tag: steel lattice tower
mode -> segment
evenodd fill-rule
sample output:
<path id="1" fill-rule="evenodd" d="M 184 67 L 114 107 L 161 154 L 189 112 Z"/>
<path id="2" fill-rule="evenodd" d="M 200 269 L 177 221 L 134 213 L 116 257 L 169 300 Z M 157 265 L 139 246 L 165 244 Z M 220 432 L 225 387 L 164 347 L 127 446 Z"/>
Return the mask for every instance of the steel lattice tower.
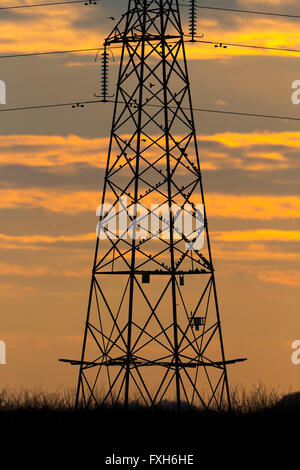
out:
<path id="1" fill-rule="evenodd" d="M 226 365 L 239 360 L 225 361 L 215 280 L 205 208 L 184 40 L 178 0 L 129 0 L 128 9 L 105 42 L 106 48 L 116 43 L 122 46 L 104 185 L 93 268 L 81 360 L 64 360 L 80 366 L 76 404 L 87 407 L 107 403 L 128 405 L 129 401 L 139 397 L 148 406 L 160 405 L 166 398 L 176 401 L 178 409 L 183 402 L 202 405 L 207 408 L 230 405 L 230 399 Z M 182 213 L 189 214 L 195 224 L 188 233 L 178 231 L 177 224 Z M 107 82 L 107 56 L 105 50 L 104 98 L 106 102 Z M 126 230 L 113 231 L 116 220 L 126 222 Z M 149 230 L 149 218 L 157 222 L 156 231 Z M 197 243 L 205 233 L 204 247 L 199 250 Z M 204 211 L 198 211 L 199 203 Z"/>

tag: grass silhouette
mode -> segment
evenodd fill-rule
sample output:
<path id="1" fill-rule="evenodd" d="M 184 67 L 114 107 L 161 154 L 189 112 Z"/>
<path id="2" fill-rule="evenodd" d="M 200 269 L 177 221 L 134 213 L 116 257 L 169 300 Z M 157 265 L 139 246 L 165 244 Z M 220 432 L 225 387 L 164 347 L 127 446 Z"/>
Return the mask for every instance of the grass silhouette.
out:
<path id="1" fill-rule="evenodd" d="M 54 393 L 23 389 L 19 390 L 3 389 L 0 393 L 1 454 L 8 454 L 11 459 L 22 457 L 23 461 L 40 463 L 44 459 L 62 462 L 64 460 L 69 464 L 83 459 L 84 464 L 88 464 L 90 459 L 96 459 L 99 464 L 97 468 L 101 469 L 106 456 L 116 453 L 123 455 L 134 455 L 154 453 L 194 453 L 195 455 L 212 454 L 215 463 L 230 460 L 237 449 L 247 455 L 247 461 L 258 453 L 268 455 L 268 462 L 279 453 L 291 455 L 291 450 L 298 447 L 298 431 L 295 435 L 290 423 L 297 422 L 300 416 L 299 397 L 291 401 L 284 399 L 276 389 L 269 389 L 260 383 L 249 391 L 241 386 L 232 389 L 232 413 L 225 410 L 218 413 L 197 408 L 189 409 L 185 407 L 179 416 L 170 402 L 165 402 L 160 408 L 150 409 L 143 406 L 136 399 L 127 411 L 122 407 L 115 408 L 108 406 L 91 410 L 74 410 L 75 393 L 71 390 Z M 147 468 L 145 463 L 142 468 Z"/>
<path id="2" fill-rule="evenodd" d="M 71 389 L 67 389 L 59 392 L 47 392 L 42 390 L 22 389 L 4 389 L 0 390 L 0 414 L 4 412 L 21 410 L 25 411 L 27 410 L 39 412 L 46 411 L 75 413 L 74 407 L 75 401 L 75 391 Z M 249 390 L 240 385 L 231 388 L 231 401 L 232 409 L 230 415 L 249 415 L 288 412 L 293 413 L 296 411 L 294 406 L 290 409 L 285 406 L 281 406 L 283 401 L 283 397 L 276 388 L 268 388 L 264 385 L 260 383 L 254 386 Z M 137 411 L 146 413 L 174 413 L 176 408 L 175 403 L 171 401 L 164 400 L 158 409 L 149 409 L 143 405 L 142 401 L 135 397 L 130 404 L 130 412 L 134 413 Z M 184 406 L 182 414 L 192 414 L 210 415 L 211 413 L 200 407 L 194 406 L 190 411 L 188 406 Z M 100 408 L 91 411 L 105 413 L 124 412 L 120 404 L 117 408 L 108 404 Z M 225 415 L 230 413 L 224 408 L 219 414 Z"/>

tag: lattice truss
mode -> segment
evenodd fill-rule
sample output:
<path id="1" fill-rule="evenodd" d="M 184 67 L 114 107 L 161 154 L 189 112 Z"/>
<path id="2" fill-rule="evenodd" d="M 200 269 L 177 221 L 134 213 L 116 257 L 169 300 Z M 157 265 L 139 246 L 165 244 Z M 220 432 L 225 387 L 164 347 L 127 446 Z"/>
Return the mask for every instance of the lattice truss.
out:
<path id="1" fill-rule="evenodd" d="M 151 406 L 163 403 L 165 399 L 176 400 L 178 407 L 183 402 L 218 408 L 229 401 L 226 363 L 223 348 L 213 266 L 210 248 L 187 66 L 178 2 L 173 0 L 134 1 L 130 0 L 128 10 L 106 41 L 107 47 L 116 43 L 122 43 L 122 49 L 105 179 L 99 216 L 98 235 L 81 361 L 71 361 L 80 365 L 77 403 L 86 406 L 107 403 L 126 403 L 136 398 Z"/>

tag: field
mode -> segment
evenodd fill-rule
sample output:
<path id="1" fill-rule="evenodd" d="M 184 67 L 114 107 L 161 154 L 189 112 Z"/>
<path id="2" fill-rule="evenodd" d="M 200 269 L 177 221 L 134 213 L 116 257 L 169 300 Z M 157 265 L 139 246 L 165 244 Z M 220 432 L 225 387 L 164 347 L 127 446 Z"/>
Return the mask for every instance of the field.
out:
<path id="1" fill-rule="evenodd" d="M 274 390 L 268 390 L 260 385 L 247 392 L 240 387 L 232 391 L 233 408 L 231 413 L 225 410 L 220 413 L 203 411 L 198 408 L 185 409 L 179 416 L 171 403 L 165 403 L 163 407 L 153 410 L 147 409 L 137 402 L 131 405 L 129 411 L 109 407 L 87 411 L 73 409 L 74 397 L 72 391 L 51 394 L 42 392 L 24 390 L 20 391 L 4 390 L 0 393 L 1 457 L 8 456 L 10 462 L 18 461 L 24 464 L 30 463 L 33 468 L 44 468 L 45 464 L 50 464 L 52 468 L 60 468 L 61 464 L 74 465 L 79 462 L 99 468 L 106 468 L 105 462 L 108 456 L 139 456 L 147 459 L 150 454 L 178 455 L 193 454 L 195 468 L 203 467 L 205 459 L 211 459 L 213 466 L 227 462 L 242 467 L 252 461 L 271 463 L 283 458 L 287 465 L 294 452 L 299 454 L 299 431 L 297 432 L 300 416 L 299 395 L 288 400 L 283 398 Z M 137 468 L 148 468 L 147 464 L 139 462 Z M 119 468 L 133 468 L 133 465 L 120 465 Z"/>

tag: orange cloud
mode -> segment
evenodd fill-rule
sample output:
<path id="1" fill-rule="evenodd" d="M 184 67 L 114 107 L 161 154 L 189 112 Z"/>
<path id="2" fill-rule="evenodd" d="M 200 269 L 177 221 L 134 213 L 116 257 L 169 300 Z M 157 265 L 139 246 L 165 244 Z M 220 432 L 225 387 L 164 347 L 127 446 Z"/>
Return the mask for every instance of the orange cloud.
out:
<path id="1" fill-rule="evenodd" d="M 228 261 L 243 261 L 270 260 L 277 261 L 281 260 L 288 261 L 294 261 L 300 259 L 300 252 L 286 251 L 286 246 L 282 249 L 284 245 L 278 246 L 276 250 L 270 250 L 269 242 L 275 241 L 285 243 L 300 241 L 300 231 L 257 230 L 255 231 L 215 231 L 210 233 L 211 241 L 213 245 L 213 253 L 214 259 L 220 259 Z M 96 238 L 96 233 L 77 234 L 66 236 L 43 236 L 39 235 L 23 236 L 16 236 L 0 234 L 0 249 L 5 250 L 38 250 L 51 248 L 52 251 L 56 244 L 63 242 L 69 244 L 68 250 L 72 250 L 72 243 L 80 244 L 88 241 L 95 244 Z M 55 269 L 52 267 L 45 267 L 25 266 L 2 264 L 0 266 L 0 275 L 13 275 L 30 277 L 49 276 L 56 276 L 79 277 L 87 274 L 90 272 L 87 268 L 77 270 Z M 84 248 L 83 244 L 76 247 L 76 255 L 77 259 L 83 259 L 88 267 L 91 261 L 90 256 L 82 255 Z M 235 242 L 241 243 L 244 245 L 231 245 Z M 138 252 L 137 257 L 141 256 Z"/>
<path id="2" fill-rule="evenodd" d="M 74 135 L 64 136 L 12 135 L 8 136 L 2 136 L 0 144 L 0 165 L 6 164 L 49 167 L 63 166 L 78 163 L 87 163 L 93 166 L 100 167 L 105 167 L 107 158 L 108 138 L 83 138 Z"/>
<path id="3" fill-rule="evenodd" d="M 274 270 L 276 271 L 270 271 L 264 272 L 258 275 L 259 279 L 265 282 L 278 284 L 291 286 L 294 287 L 300 287 L 300 271 L 298 270 L 291 270 L 285 271 L 287 270 L 278 271 Z"/>
<path id="4" fill-rule="evenodd" d="M 264 3 L 271 6 L 277 5 L 275 6 L 297 5 L 297 0 L 264 0 Z M 255 6 L 256 8 L 256 4 L 261 5 L 262 1 L 263 0 L 239 0 L 240 7 L 249 9 Z M 267 11 L 271 11 L 273 10 L 269 10 Z"/>
<path id="5" fill-rule="evenodd" d="M 16 22 L 2 19 L 1 23 L 0 36 L 1 43 L 6 52 L 28 52 L 98 47 L 102 45 L 104 40 L 104 34 L 90 27 L 87 20 L 85 29 L 76 27 L 76 21 L 82 19 L 84 13 L 89 11 L 92 19 L 93 9 L 88 10 L 84 5 L 72 6 L 54 6 L 42 9 L 38 8 L 19 10 L 20 19 Z M 230 31 L 221 24 L 222 19 L 216 11 L 214 18 L 206 18 L 203 10 L 198 21 L 198 29 L 205 34 L 204 40 L 220 42 L 237 43 L 292 48 L 300 48 L 300 35 L 297 25 L 279 18 L 274 19 L 265 17 L 258 17 L 254 15 L 242 15 L 230 13 L 237 26 Z M 266 51 L 259 49 L 248 49 L 232 47 L 225 49 L 203 44 L 186 44 L 189 59 L 208 59 L 227 60 L 234 56 L 265 55 L 299 56 L 295 53 L 282 53 L 274 51 Z M 187 19 L 187 9 L 182 7 L 182 17 Z M 183 29 L 188 33 L 188 24 Z M 119 53 L 119 49 L 115 49 L 115 56 Z M 121 14 L 127 8 L 123 6 Z"/>
<path id="6" fill-rule="evenodd" d="M 247 157 L 257 158 L 262 159 L 280 161 L 286 161 L 287 159 L 278 152 L 249 152 L 247 155 Z"/>
<path id="7" fill-rule="evenodd" d="M 0 242 L 4 241 L 5 242 L 12 242 L 24 245 L 31 244 L 45 244 L 47 245 L 62 242 L 70 243 L 75 242 L 83 242 L 87 241 L 94 240 L 96 236 L 96 229 L 95 233 L 67 236 L 60 236 L 54 237 L 41 235 L 21 236 L 8 235 L 4 234 L 0 234 Z"/>
<path id="8" fill-rule="evenodd" d="M 259 261 L 263 260 L 284 261 L 294 261 L 300 259 L 300 252 L 289 252 L 289 253 L 277 251 L 277 252 L 269 250 L 265 245 L 259 244 L 250 244 L 243 249 L 234 249 L 228 250 L 227 246 L 222 246 L 213 243 L 213 258 L 215 259 L 231 261 Z"/>
<path id="9" fill-rule="evenodd" d="M 249 219 L 270 220 L 274 218 L 284 219 L 300 217 L 300 197 L 294 196 L 265 196 L 261 195 L 253 196 L 242 196 L 212 193 L 206 194 L 206 202 L 208 217 L 223 217 Z M 57 212 L 69 214 L 74 214 L 87 211 L 95 212 L 100 202 L 100 193 L 91 191 L 66 191 L 59 189 L 29 188 L 31 189 L 1 189 L 2 197 L 0 203 L 0 209 L 9 208 L 24 208 L 28 209 L 41 208 L 53 212 Z M 107 193 L 107 203 L 111 203 L 114 199 L 112 193 Z M 202 201 L 200 195 L 195 194 L 194 199 L 195 203 Z M 154 198 L 151 203 L 157 202 Z"/>
<path id="10" fill-rule="evenodd" d="M 49 266 L 33 266 L 23 265 L 25 266 L 14 264 L 0 263 L 0 275 L 11 276 L 35 277 L 48 276 L 56 276 L 77 277 L 81 277 L 88 274 L 92 270 L 88 268 L 78 269 L 74 271 L 62 269 L 54 269 Z"/>
<path id="11" fill-rule="evenodd" d="M 27 267 L 19 265 L 12 264 L 0 263 L 0 275 L 4 275 L 6 276 L 13 275 L 30 276 L 28 277 L 35 276 L 42 276 L 48 274 L 49 274 L 49 268 L 45 266 L 41 267 L 36 267 L 38 266 L 32 267 Z"/>
<path id="12" fill-rule="evenodd" d="M 260 241 L 280 241 L 285 242 L 300 241 L 300 231 L 294 231 L 274 230 L 263 230 L 241 231 L 231 231 L 217 232 L 213 232 L 212 237 L 217 241 L 239 242 Z"/>
<path id="13" fill-rule="evenodd" d="M 200 10 L 198 17 L 198 28 L 204 35 L 203 41 L 213 41 L 213 44 L 197 43 L 188 48 L 188 55 L 189 59 L 214 59 L 225 61 L 233 57 L 240 56 L 256 56 L 260 55 L 288 57 L 296 57 L 300 55 L 296 52 L 284 52 L 251 48 L 243 48 L 230 45 L 226 48 L 214 46 L 221 43 L 226 44 L 240 44 L 280 48 L 295 49 L 299 49 L 300 45 L 300 35 L 297 27 L 297 23 L 292 23 L 284 18 L 253 15 L 230 12 L 227 13 L 218 11 L 214 11 L 210 18 L 205 18 L 205 10 Z M 223 17 L 231 20 L 233 28 L 223 27 Z M 244 9 L 249 10 L 256 10 L 255 3 L 251 8 L 251 2 L 244 2 Z M 264 11 L 272 11 L 271 5 Z"/>
<path id="14" fill-rule="evenodd" d="M 95 212 L 100 200 L 100 194 L 95 192 L 81 191 L 66 191 L 53 189 L 47 190 L 43 188 L 33 188 L 31 189 L 3 189 L 2 194 L 3 198 L 0 202 L 0 208 L 23 208 L 27 209 L 42 208 L 49 211 L 70 214 L 81 213 L 79 212 L 90 211 Z"/>
<path id="15" fill-rule="evenodd" d="M 299 149 L 300 147 L 300 132 L 276 132 L 265 131 L 261 132 L 245 133 L 231 132 L 221 133 L 217 133 L 211 136 L 198 136 L 198 141 L 204 141 L 208 140 L 217 142 L 221 143 L 227 147 L 231 148 L 252 146 L 259 145 L 275 145 L 289 147 Z"/>
<path id="16" fill-rule="evenodd" d="M 300 132 L 267 132 L 237 133 L 227 132 L 222 134 L 204 135 L 198 137 L 198 142 L 204 142 L 204 148 L 200 149 L 201 168 L 210 171 L 227 167 L 249 170 L 263 171 L 273 169 L 278 169 L 299 166 L 295 161 L 289 162 L 287 157 L 279 151 L 274 152 L 273 146 L 283 146 L 286 150 L 300 149 Z M 106 164 L 109 142 L 109 138 L 85 138 L 74 135 L 64 136 L 10 135 L 1 137 L 0 146 L 0 165 L 23 165 L 33 167 L 37 166 L 47 168 L 66 167 L 73 164 L 84 163 L 99 168 L 105 168 Z M 205 142 L 215 142 L 223 147 L 217 149 L 205 148 Z M 147 153 L 147 159 L 155 159 L 158 153 L 150 149 Z M 241 148 L 241 157 L 232 155 L 231 148 Z M 266 146 L 266 151 L 257 150 L 256 146 Z M 263 161 L 255 163 L 255 159 L 266 160 L 266 165 Z M 181 136 L 175 136 L 180 140 Z M 129 138 L 124 135 L 124 139 Z"/>
<path id="17" fill-rule="evenodd" d="M 83 4 L 78 6 L 54 6 L 47 8 L 31 8 L 18 10 L 19 20 L 15 22 L 1 18 L 0 39 L 2 47 L 7 53 L 12 52 L 26 53 L 38 51 L 43 51 L 90 48 L 102 45 L 104 38 L 101 32 L 92 29 L 87 31 L 89 34 L 80 34 L 74 25 L 75 21 L 81 19 L 86 8 Z M 94 55 L 94 52 L 89 53 Z"/>
<path id="18" fill-rule="evenodd" d="M 262 241 L 266 242 L 273 241 L 287 242 L 300 241 L 300 231 L 294 231 L 274 230 L 233 231 L 215 231 L 211 232 L 211 238 L 217 242 L 245 242 Z M 21 246 L 34 245 L 51 245 L 63 242 L 66 243 L 74 243 L 90 241 L 94 241 L 96 238 L 96 229 L 95 232 L 83 234 L 76 234 L 68 236 L 23 235 L 12 235 L 0 234 L 0 246 L 10 242 Z"/>
<path id="19" fill-rule="evenodd" d="M 282 219 L 287 218 L 300 218 L 300 198 L 293 196 L 242 196 L 230 195 L 210 194 L 210 193 L 206 196 L 208 217 L 223 217 L 249 219 L 269 220 L 274 218 L 278 218 Z"/>

